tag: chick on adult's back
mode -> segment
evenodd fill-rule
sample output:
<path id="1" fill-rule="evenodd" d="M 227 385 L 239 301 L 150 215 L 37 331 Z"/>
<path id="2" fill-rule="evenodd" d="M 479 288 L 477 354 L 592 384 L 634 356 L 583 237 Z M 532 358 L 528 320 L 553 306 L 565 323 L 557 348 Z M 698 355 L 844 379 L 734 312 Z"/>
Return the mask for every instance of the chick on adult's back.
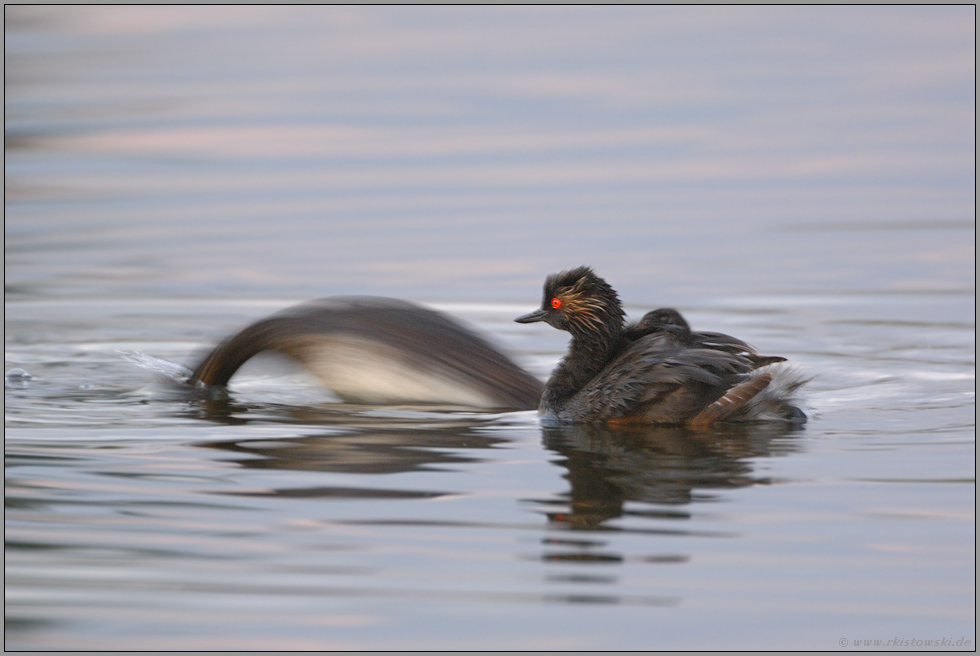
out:
<path id="1" fill-rule="evenodd" d="M 785 359 L 774 356 L 760 356 L 743 341 L 718 333 L 692 333 L 683 318 L 674 310 L 660 310 L 648 323 L 626 329 L 620 300 L 611 286 L 586 266 L 549 276 L 545 282 L 542 308 L 515 320 L 521 323 L 543 321 L 573 335 L 568 351 L 545 386 L 539 409 L 543 416 L 563 422 L 627 422 L 702 425 L 722 421 L 774 419 L 797 422 L 805 421 L 805 415 L 793 405 L 788 395 L 806 381 L 794 380 L 778 395 L 764 393 L 773 381 L 773 374 L 758 369 Z"/>

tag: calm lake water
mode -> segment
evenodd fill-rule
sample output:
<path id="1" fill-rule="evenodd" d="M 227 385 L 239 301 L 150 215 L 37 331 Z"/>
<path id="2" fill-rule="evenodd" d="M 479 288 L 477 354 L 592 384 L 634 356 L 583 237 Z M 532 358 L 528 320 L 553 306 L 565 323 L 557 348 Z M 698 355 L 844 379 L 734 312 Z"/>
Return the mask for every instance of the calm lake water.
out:
<path id="1" fill-rule="evenodd" d="M 560 649 L 771 648 L 865 650 L 876 645 L 975 650 L 975 7 L 963 7 L 545 8 L 28 8 L 5 8 L 5 644 L 8 649 Z M 487 414 L 447 408 L 348 406 L 280 362 L 258 360 L 233 380 L 227 405 L 188 399 L 163 381 L 171 364 L 191 365 L 220 338 L 297 301 L 334 295 L 375 294 L 425 303 L 468 322 L 543 380 L 566 348 L 567 334 L 511 321 L 537 305 L 546 274 L 590 264 L 619 290 L 633 319 L 658 306 L 677 306 L 697 329 L 731 332 L 811 374 L 805 427 L 755 426 L 711 430 L 542 428 L 533 412 Z"/>

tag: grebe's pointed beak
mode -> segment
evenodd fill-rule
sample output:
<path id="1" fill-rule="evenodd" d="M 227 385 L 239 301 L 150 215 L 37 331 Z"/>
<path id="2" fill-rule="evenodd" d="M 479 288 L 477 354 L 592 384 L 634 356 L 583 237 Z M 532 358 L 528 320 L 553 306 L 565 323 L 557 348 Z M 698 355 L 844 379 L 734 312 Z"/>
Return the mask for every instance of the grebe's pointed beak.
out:
<path id="1" fill-rule="evenodd" d="M 513 321 L 524 324 L 543 321 L 546 319 L 547 313 L 544 309 L 540 309 L 530 313 L 519 317 Z"/>

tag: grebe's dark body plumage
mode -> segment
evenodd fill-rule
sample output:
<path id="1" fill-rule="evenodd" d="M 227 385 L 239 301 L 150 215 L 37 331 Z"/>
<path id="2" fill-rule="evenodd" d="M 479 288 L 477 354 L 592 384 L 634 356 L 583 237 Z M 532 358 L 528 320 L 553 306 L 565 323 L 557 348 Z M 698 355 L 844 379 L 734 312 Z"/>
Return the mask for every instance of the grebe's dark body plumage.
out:
<path id="1" fill-rule="evenodd" d="M 223 387 L 246 361 L 264 350 L 286 354 L 302 365 L 347 403 L 392 404 L 434 403 L 503 410 L 528 410 L 538 407 L 543 384 L 474 332 L 441 313 L 395 299 L 375 297 L 333 297 L 299 305 L 252 324 L 218 345 L 194 370 L 190 383 Z"/>
<path id="2" fill-rule="evenodd" d="M 785 397 L 765 393 L 773 379 L 772 373 L 756 370 L 785 359 L 777 356 L 760 356 L 745 342 L 721 333 L 693 333 L 678 311 L 666 308 L 649 313 L 637 324 L 627 328 L 617 293 L 588 267 L 581 267 L 547 277 L 541 309 L 516 319 L 521 323 L 543 321 L 572 335 L 568 353 L 556 367 L 544 390 L 539 409 L 544 417 L 569 423 L 622 422 L 704 425 L 716 422 L 766 418 L 802 422 L 806 416 Z M 786 391 L 792 392 L 805 381 L 791 381 Z"/>

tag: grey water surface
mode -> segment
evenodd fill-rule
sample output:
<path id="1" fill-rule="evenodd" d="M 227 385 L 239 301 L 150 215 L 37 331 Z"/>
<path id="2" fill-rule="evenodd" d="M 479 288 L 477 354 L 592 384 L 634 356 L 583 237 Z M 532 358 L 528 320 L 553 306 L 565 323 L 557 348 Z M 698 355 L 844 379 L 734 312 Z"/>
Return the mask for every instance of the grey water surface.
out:
<path id="1" fill-rule="evenodd" d="M 5 648 L 10 649 L 867 649 L 877 647 L 975 650 L 975 7 L 150 7 L 5 7 Z M 534 412 L 486 413 L 451 407 L 346 406 L 286 362 L 260 358 L 234 378 L 226 401 L 190 397 L 170 382 L 224 336 L 293 303 L 330 295 L 375 294 L 423 303 L 467 322 L 543 380 L 566 348 L 567 334 L 511 320 L 537 307 L 546 274 L 589 263 L 619 291 L 632 318 L 661 305 L 679 308 L 696 329 L 729 332 L 813 376 L 805 400 L 806 426 L 750 425 L 691 431 L 675 428 L 542 427 Z"/>

